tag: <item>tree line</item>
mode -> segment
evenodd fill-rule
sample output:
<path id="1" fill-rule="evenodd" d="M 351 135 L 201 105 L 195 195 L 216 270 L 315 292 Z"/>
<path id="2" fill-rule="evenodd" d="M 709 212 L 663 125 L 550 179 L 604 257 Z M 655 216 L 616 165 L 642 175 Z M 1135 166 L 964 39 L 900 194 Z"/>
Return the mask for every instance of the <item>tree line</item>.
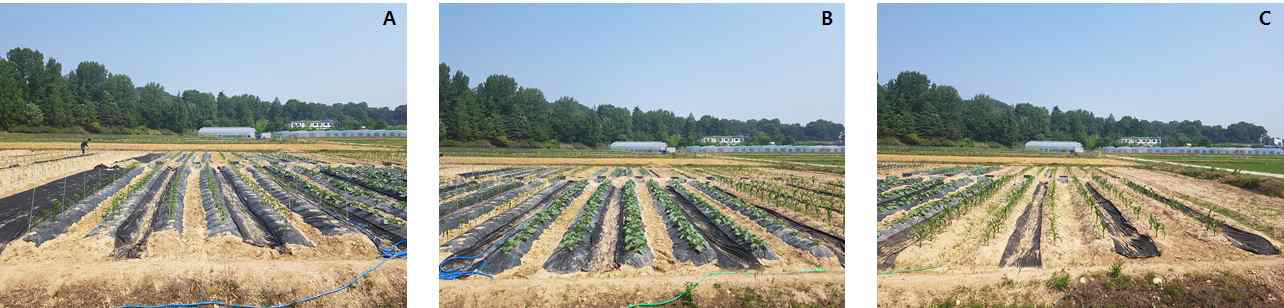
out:
<path id="1" fill-rule="evenodd" d="M 1051 109 L 1027 103 L 1010 105 L 984 94 L 977 95 L 970 99 L 962 100 L 957 90 L 950 86 L 934 84 L 922 73 L 907 70 L 886 83 L 877 85 L 877 132 L 880 144 L 898 144 L 960 146 L 992 145 L 1019 146 L 1030 140 L 1047 140 L 1078 141 L 1088 148 L 1119 145 L 1118 139 L 1129 136 L 1146 137 L 1161 137 L 1164 145 L 1211 145 L 1228 143 L 1259 144 L 1268 133 L 1264 127 L 1242 121 L 1225 127 L 1218 125 L 1205 125 L 1199 121 L 1149 121 L 1127 116 L 1118 119 L 1112 114 L 1103 118 L 1085 110 L 1064 111 L 1055 106 Z"/>
<path id="2" fill-rule="evenodd" d="M 514 78 L 499 74 L 490 75 L 475 87 L 470 87 L 470 78 L 461 71 L 452 72 L 446 63 L 439 64 L 440 82 L 439 86 L 440 136 L 443 145 L 474 145 L 485 143 L 496 146 L 533 147 L 555 147 L 562 143 L 595 146 L 617 141 L 662 141 L 672 146 L 699 145 L 701 137 L 712 135 L 745 135 L 747 144 L 798 144 L 810 142 L 832 142 L 838 140 L 844 125 L 824 120 L 816 120 L 806 124 L 784 123 L 777 119 L 746 120 L 723 119 L 708 115 L 697 118 L 691 113 L 684 117 L 662 109 L 644 111 L 637 107 L 631 109 L 607 104 L 588 107 L 571 97 L 561 97 L 549 103 L 539 89 L 519 86 Z"/>
<path id="3" fill-rule="evenodd" d="M 26 132 L 142 133 L 150 130 L 177 133 L 190 132 L 201 127 L 220 126 L 249 126 L 261 131 L 288 130 L 288 122 L 298 120 L 334 120 L 339 129 L 357 129 L 362 127 L 377 129 L 406 125 L 406 106 L 371 108 L 365 102 L 326 104 L 289 99 L 283 103 L 278 99 L 266 101 L 249 94 L 229 96 L 221 92 L 213 93 L 188 90 L 173 95 L 157 82 L 137 87 L 128 75 L 109 72 L 104 65 L 91 61 L 81 62 L 66 75 L 62 75 L 62 64 L 52 57 L 46 59 L 39 51 L 26 48 L 13 48 L 0 61 L 0 130 Z"/>

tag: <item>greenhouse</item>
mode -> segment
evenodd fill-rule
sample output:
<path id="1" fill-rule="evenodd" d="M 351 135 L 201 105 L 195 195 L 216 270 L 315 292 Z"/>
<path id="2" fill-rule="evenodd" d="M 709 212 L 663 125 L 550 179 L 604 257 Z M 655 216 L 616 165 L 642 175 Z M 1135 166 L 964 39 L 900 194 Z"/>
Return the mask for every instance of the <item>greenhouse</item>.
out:
<path id="1" fill-rule="evenodd" d="M 685 148 L 687 152 L 700 153 L 845 153 L 845 146 L 804 146 L 782 145 L 758 145 L 756 146 L 690 146 Z"/>
<path id="2" fill-rule="evenodd" d="M 1103 147 L 1102 151 L 1108 153 L 1140 153 L 1163 154 L 1213 154 L 1236 155 L 1284 155 L 1284 149 L 1276 148 L 1208 147 Z"/>
<path id="3" fill-rule="evenodd" d="M 256 138 L 256 129 L 251 127 L 203 127 L 198 130 L 197 135 L 205 137 L 228 138 L 247 138 L 252 139 Z"/>
<path id="4" fill-rule="evenodd" d="M 1030 141 L 1025 144 L 1025 150 L 1044 152 L 1082 153 L 1084 150 L 1083 146 L 1078 142 L 1070 141 Z"/>
<path id="5" fill-rule="evenodd" d="M 300 138 L 316 138 L 339 137 L 407 137 L 407 130 L 326 130 L 324 131 L 282 131 L 272 133 L 272 137 L 277 139 Z"/>
<path id="6" fill-rule="evenodd" d="M 667 152 L 668 148 L 667 144 L 664 142 L 648 142 L 626 141 L 618 141 L 610 144 L 609 149 L 613 151 L 622 151 L 648 153 L 663 153 Z"/>

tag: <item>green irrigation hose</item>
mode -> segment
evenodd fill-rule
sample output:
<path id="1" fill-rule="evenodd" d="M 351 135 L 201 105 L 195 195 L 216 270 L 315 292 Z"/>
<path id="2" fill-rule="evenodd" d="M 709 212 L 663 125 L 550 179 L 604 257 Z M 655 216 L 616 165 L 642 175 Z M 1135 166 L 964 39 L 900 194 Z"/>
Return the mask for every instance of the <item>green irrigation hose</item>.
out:
<path id="1" fill-rule="evenodd" d="M 630 304 L 627 308 L 640 307 L 657 307 L 671 304 L 679 300 L 684 297 L 690 296 L 691 292 L 702 282 L 706 279 L 712 277 L 724 275 L 740 274 L 755 275 L 783 275 L 790 274 L 813 273 L 819 273 L 828 272 L 828 270 L 821 268 L 816 269 L 806 270 L 797 272 L 762 274 L 751 272 L 713 272 L 705 274 L 698 281 L 687 284 L 685 290 L 681 292 L 669 299 L 661 302 L 653 303 L 648 303 Z"/>

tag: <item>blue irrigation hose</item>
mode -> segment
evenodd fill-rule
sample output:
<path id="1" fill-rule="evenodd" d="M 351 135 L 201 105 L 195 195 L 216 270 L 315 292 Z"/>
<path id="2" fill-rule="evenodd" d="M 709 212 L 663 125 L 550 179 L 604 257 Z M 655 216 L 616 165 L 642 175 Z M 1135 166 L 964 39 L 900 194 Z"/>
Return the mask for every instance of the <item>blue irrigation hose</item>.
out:
<path id="1" fill-rule="evenodd" d="M 446 267 L 446 264 L 453 260 L 469 260 L 478 259 L 481 257 L 471 256 L 463 256 L 459 257 L 452 257 L 445 260 L 439 265 L 439 279 L 444 280 L 458 280 L 472 276 L 481 276 L 493 279 L 493 275 L 475 270 L 484 265 L 485 260 L 469 265 L 463 265 L 453 268 Z"/>
<path id="2" fill-rule="evenodd" d="M 220 301 L 205 301 L 187 304 L 143 305 L 134 305 L 116 306 L 119 308 L 159 308 L 182 307 L 198 307 L 210 305 L 227 307 L 244 308 L 277 308 L 294 306 L 316 300 L 326 296 L 340 292 L 355 286 L 359 281 L 365 278 L 371 273 L 379 268 L 388 261 L 395 259 L 403 259 L 407 257 L 407 252 L 396 248 L 406 243 L 405 239 L 391 246 L 379 249 L 380 257 L 379 261 L 365 271 L 350 280 L 346 283 L 335 288 L 318 294 L 302 298 L 289 303 L 269 306 L 260 306 L 231 304 Z"/>

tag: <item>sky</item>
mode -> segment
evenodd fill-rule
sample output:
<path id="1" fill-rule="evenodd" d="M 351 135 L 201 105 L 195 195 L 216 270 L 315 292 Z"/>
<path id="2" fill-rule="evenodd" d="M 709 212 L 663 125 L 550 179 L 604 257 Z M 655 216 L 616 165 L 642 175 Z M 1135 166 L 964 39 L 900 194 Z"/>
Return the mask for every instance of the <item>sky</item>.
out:
<path id="1" fill-rule="evenodd" d="M 181 5 L 144 4 L 120 5 L 42 5 L 0 4 L 0 48 L 5 51 L 17 47 L 32 48 L 62 63 L 64 76 L 85 60 L 103 64 L 112 73 L 127 74 L 138 87 L 154 81 L 173 94 L 190 89 L 213 93 L 222 91 L 228 95 L 251 94 L 266 100 L 291 98 L 320 103 L 366 102 L 373 107 L 406 105 L 406 15 L 405 4 L 329 4 L 249 5 L 245 4 Z M 387 10 L 394 11 L 398 26 L 381 26 Z"/>
<path id="2" fill-rule="evenodd" d="M 1241 121 L 1262 125 L 1276 135 L 1284 133 L 1284 106 L 1279 102 L 1284 66 L 1284 5 L 947 5 L 879 4 L 878 9 L 878 82 L 885 83 L 903 71 L 918 71 L 927 75 L 933 83 L 954 86 L 965 99 L 983 93 L 1010 104 L 1026 102 L 1047 107 L 1058 106 L 1063 110 L 1084 109 L 1102 117 L 1131 115 L 1144 120 L 1200 120 L 1206 125 L 1227 125 Z M 1262 26 L 1257 19 L 1262 10 L 1273 10 L 1271 26 Z"/>
<path id="3" fill-rule="evenodd" d="M 843 17 L 841 4 L 807 5 L 577 5 L 447 4 L 441 5 L 441 61 L 469 76 L 473 86 L 495 73 L 513 77 L 520 86 L 540 89 L 550 102 L 566 95 L 589 107 L 605 104 L 646 110 L 665 109 L 682 116 L 693 114 L 698 118 L 704 115 L 743 120 L 778 117 L 782 122 L 803 124 L 819 119 L 843 123 Z M 835 23 L 826 27 L 821 27 L 821 10 L 833 11 Z"/>

